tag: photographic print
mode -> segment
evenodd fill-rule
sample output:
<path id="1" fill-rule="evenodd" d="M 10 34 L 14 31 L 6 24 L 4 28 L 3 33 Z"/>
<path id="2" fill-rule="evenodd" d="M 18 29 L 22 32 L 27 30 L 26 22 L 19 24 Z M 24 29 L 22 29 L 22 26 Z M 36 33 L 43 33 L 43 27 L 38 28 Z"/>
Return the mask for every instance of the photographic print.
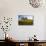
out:
<path id="1" fill-rule="evenodd" d="M 18 24 L 21 25 L 33 25 L 33 18 L 35 18 L 31 15 L 18 15 Z"/>

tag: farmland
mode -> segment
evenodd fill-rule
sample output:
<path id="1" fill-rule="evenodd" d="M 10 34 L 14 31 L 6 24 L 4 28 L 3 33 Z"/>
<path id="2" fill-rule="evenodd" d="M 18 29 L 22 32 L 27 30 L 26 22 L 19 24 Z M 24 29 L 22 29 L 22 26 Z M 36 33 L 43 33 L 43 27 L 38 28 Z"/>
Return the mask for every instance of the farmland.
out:
<path id="1" fill-rule="evenodd" d="M 33 20 L 29 19 L 24 19 L 26 20 L 19 20 L 18 23 L 20 25 L 33 25 Z"/>

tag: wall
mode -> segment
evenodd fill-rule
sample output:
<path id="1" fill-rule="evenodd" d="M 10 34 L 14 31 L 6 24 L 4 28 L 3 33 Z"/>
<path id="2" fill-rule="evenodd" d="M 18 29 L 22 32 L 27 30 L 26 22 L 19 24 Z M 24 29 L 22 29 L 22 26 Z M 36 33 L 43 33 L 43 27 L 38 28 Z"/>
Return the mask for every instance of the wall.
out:
<path id="1" fill-rule="evenodd" d="M 30 38 L 28 37 L 32 37 L 35 33 L 36 34 L 38 39 L 41 40 L 42 40 L 46 39 L 45 36 L 46 32 L 45 34 L 45 17 L 46 13 L 44 12 L 46 12 L 46 8 L 42 7 L 38 8 L 35 8 L 31 7 L 28 0 L 0 0 L 0 16 L 2 17 L 6 16 L 7 17 L 13 17 L 13 20 L 12 25 L 10 31 L 7 32 L 11 35 L 12 35 L 11 38 L 13 35 L 14 39 L 16 38 L 18 40 L 26 40 Z M 32 26 L 19 26 L 18 23 L 18 18 L 16 17 L 20 14 L 27 15 L 33 15 L 34 17 L 34 25 Z M 2 39 L 2 35 L 0 38 L 1 39 Z M 1 30 L 1 32 L 2 32 L 2 31 Z"/>

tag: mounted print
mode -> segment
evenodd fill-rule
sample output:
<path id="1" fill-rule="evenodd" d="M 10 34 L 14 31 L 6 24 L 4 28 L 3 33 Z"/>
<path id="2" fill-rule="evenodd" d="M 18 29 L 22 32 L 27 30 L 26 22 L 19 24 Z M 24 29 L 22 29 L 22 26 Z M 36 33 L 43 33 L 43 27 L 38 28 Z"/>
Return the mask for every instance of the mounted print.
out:
<path id="1" fill-rule="evenodd" d="M 45 4 L 45 0 L 29 0 L 29 4 L 34 8 L 37 8 L 43 5 L 44 2 Z"/>
<path id="2" fill-rule="evenodd" d="M 33 22 L 34 18 L 32 15 L 18 15 L 18 25 L 33 25 L 34 21 Z"/>

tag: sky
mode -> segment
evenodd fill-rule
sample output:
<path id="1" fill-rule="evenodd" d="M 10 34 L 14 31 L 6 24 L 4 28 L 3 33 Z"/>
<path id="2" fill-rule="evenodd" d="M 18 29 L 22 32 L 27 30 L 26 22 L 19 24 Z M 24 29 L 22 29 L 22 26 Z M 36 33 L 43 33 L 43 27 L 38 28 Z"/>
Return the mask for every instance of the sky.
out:
<path id="1" fill-rule="evenodd" d="M 29 19 L 33 19 L 33 15 L 19 15 L 18 18 L 20 21 L 23 16 L 24 18 L 27 17 Z"/>

